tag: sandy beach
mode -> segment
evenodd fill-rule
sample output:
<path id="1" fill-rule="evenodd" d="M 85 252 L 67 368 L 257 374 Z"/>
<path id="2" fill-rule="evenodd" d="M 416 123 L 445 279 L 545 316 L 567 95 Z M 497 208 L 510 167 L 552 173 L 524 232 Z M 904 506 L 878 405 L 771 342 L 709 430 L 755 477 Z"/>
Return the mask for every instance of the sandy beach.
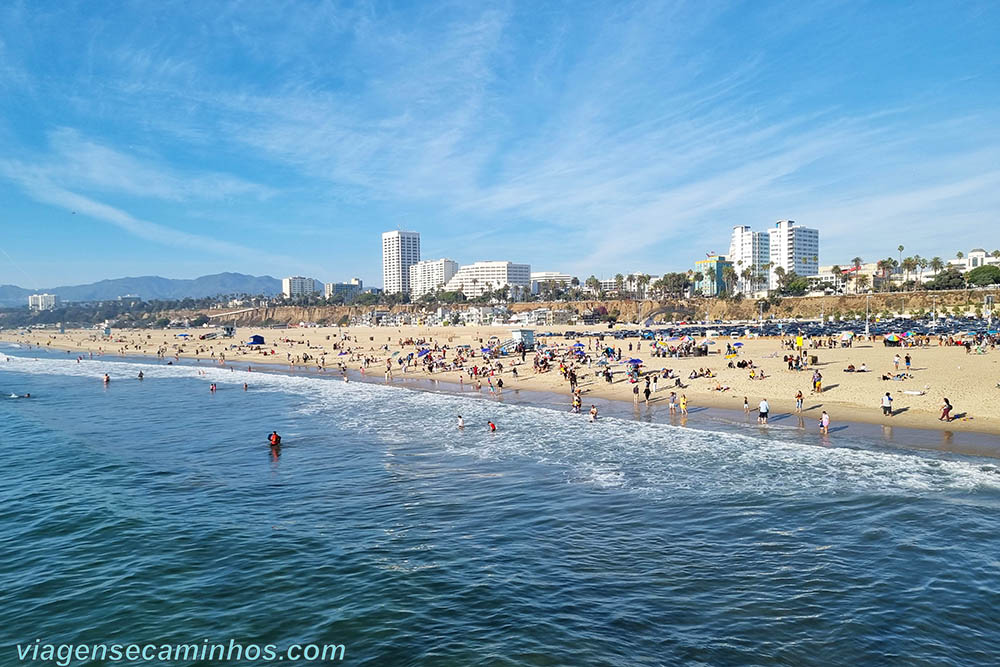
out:
<path id="1" fill-rule="evenodd" d="M 505 387 L 564 394 L 570 407 L 570 385 L 559 369 L 559 361 L 575 342 L 582 342 L 592 363 L 571 362 L 586 412 L 588 397 L 634 401 L 633 384 L 627 377 L 627 364 L 611 362 L 612 384 L 598 375 L 605 369 L 595 363 L 606 345 L 622 351 L 622 359 L 642 358 L 642 373 L 658 375 L 657 390 L 650 396 L 650 404 L 665 407 L 671 390 L 687 397 L 689 405 L 743 410 L 744 396 L 755 413 L 760 399 L 767 398 L 773 412 L 795 412 L 795 394 L 801 390 L 806 427 L 814 429 L 824 409 L 836 425 L 837 419 L 905 427 L 1000 434 L 1000 419 L 996 414 L 1000 351 L 967 354 L 963 346 L 939 346 L 934 338 L 928 347 L 885 347 L 881 341 L 855 340 L 852 347 L 806 347 L 817 362 L 802 370 L 789 370 L 782 357 L 792 353 L 779 338 L 718 338 L 706 357 L 651 357 L 651 340 L 605 338 L 602 344 L 595 338 L 568 339 L 561 336 L 569 327 L 536 329 L 561 335 L 535 339 L 553 351 L 556 360 L 546 373 L 533 370 L 533 353 L 499 357 L 504 370 L 493 373 L 493 383 L 502 377 Z M 291 371 L 337 373 L 346 368 L 383 379 L 387 360 L 391 360 L 392 379 L 429 377 L 459 383 L 475 383 L 466 369 L 484 364 L 479 349 L 493 337 L 506 341 L 511 331 L 503 327 L 346 327 L 274 329 L 244 328 L 231 339 L 198 340 L 214 329 L 114 330 L 110 338 L 92 330 L 0 332 L 0 340 L 94 356 L 159 356 L 166 362 L 174 358 L 199 359 L 244 370 L 260 364 L 277 365 Z M 460 345 L 468 345 L 463 369 L 426 371 L 416 355 L 421 348 L 444 347 L 443 364 L 452 365 Z M 912 360 L 909 379 L 882 381 L 882 375 L 906 371 L 902 361 L 897 372 L 893 357 L 909 354 Z M 940 406 L 946 396 L 954 406 L 952 422 L 939 422 Z M 751 379 L 748 368 L 728 368 L 729 362 L 752 361 L 756 377 L 764 370 L 765 379 Z M 883 416 L 879 400 L 888 390 L 893 398 L 893 416 Z M 813 371 L 822 374 L 822 393 L 811 392 Z M 738 356 L 726 359 L 726 343 L 742 343 Z M 256 334 L 264 337 L 265 345 L 252 347 L 240 344 Z M 683 385 L 676 388 L 674 379 L 662 380 L 662 369 L 671 369 Z M 688 379 L 692 371 L 710 370 L 713 376 Z M 415 362 L 407 367 L 397 361 L 413 352 Z M 870 372 L 843 372 L 851 364 Z M 644 405 L 644 377 L 640 382 L 640 403 Z M 482 391 L 488 392 L 487 381 L 482 378 Z"/>

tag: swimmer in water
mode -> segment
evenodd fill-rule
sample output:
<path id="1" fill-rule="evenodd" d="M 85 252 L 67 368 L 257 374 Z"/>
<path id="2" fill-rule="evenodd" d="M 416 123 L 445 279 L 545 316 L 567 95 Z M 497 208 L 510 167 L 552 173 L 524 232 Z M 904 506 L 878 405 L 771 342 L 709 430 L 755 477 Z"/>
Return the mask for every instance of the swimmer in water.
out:
<path id="1" fill-rule="evenodd" d="M 106 384 L 110 383 L 110 378 L 108 374 L 106 373 L 104 376 L 103 380 L 104 384 Z"/>
<path id="2" fill-rule="evenodd" d="M 495 424 L 491 421 L 488 421 L 488 427 L 491 433 L 492 432 L 496 432 L 497 428 Z"/>
<path id="3" fill-rule="evenodd" d="M 464 420 L 462 416 L 463 415 L 458 415 L 457 427 L 460 429 L 464 429 Z"/>
<path id="4" fill-rule="evenodd" d="M 139 371 L 138 376 L 137 376 L 140 381 L 143 380 L 144 376 L 143 372 L 141 371 Z"/>
<path id="5" fill-rule="evenodd" d="M 591 422 L 595 422 L 597 420 L 598 416 L 598 410 L 595 405 L 592 405 L 589 412 L 590 414 L 590 420 Z"/>
<path id="6" fill-rule="evenodd" d="M 276 433 L 276 431 L 272 431 L 268 439 L 271 446 L 274 447 L 280 446 L 281 442 L 281 436 Z"/>

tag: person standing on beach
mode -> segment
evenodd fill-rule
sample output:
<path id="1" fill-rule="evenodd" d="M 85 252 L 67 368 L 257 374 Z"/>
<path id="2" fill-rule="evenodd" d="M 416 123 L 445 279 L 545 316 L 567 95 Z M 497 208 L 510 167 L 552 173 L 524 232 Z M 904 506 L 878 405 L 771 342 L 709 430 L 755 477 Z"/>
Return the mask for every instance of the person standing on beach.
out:
<path id="1" fill-rule="evenodd" d="M 897 370 L 898 372 L 900 360 L 900 355 L 897 353 L 894 357 L 893 361 L 894 363 L 895 370 Z"/>
<path id="2" fill-rule="evenodd" d="M 893 416 L 892 405 L 893 398 L 889 392 L 886 392 L 881 401 L 881 405 L 884 416 Z"/>
<path id="3" fill-rule="evenodd" d="M 828 413 L 824 410 L 821 417 L 820 424 L 820 432 L 825 435 L 829 433 L 829 429 L 830 419 Z"/>
<path id="4" fill-rule="evenodd" d="M 796 395 L 795 400 L 796 398 L 796 412 L 801 414 L 803 407 L 803 393 L 799 390 Z"/>
<path id="5" fill-rule="evenodd" d="M 677 396 L 675 392 L 670 392 L 668 399 L 669 413 L 672 414 L 676 414 L 677 410 Z"/>
<path id="6" fill-rule="evenodd" d="M 590 422 L 595 422 L 598 417 L 598 410 L 595 405 L 592 405 L 589 412 L 590 414 Z"/>
<path id="7" fill-rule="evenodd" d="M 682 415 L 687 415 L 688 413 L 687 405 L 688 401 L 686 395 L 682 393 L 680 401 L 680 410 Z"/>
<path id="8" fill-rule="evenodd" d="M 760 401 L 759 405 L 758 424 L 768 424 L 769 406 L 766 398 L 764 398 Z"/>
<path id="9" fill-rule="evenodd" d="M 750 406 L 746 395 L 744 398 L 744 410 L 745 414 L 749 414 L 750 410 Z"/>
<path id="10" fill-rule="evenodd" d="M 638 384 L 634 384 L 633 388 L 633 392 L 634 404 L 638 406 L 639 396 L 639 388 Z"/>
<path id="11" fill-rule="evenodd" d="M 648 406 L 649 404 L 650 395 L 651 393 L 650 386 L 647 382 L 647 384 L 644 389 L 645 404 Z"/>
<path id="12" fill-rule="evenodd" d="M 904 358 L 905 368 L 907 372 L 909 372 L 911 368 L 911 356 L 908 352 Z"/>

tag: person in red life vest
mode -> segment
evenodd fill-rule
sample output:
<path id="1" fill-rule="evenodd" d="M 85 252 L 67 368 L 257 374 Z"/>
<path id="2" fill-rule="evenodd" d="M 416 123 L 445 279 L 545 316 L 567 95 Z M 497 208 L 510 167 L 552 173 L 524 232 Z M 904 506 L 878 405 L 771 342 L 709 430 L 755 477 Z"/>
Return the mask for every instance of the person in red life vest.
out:
<path id="1" fill-rule="evenodd" d="M 270 433 L 269 440 L 271 446 L 279 446 L 281 443 L 281 436 L 276 433 L 274 430 L 271 435 Z"/>
<path id="2" fill-rule="evenodd" d="M 491 421 L 488 421 L 488 427 L 491 433 L 492 432 L 496 432 L 497 429 L 495 424 Z"/>

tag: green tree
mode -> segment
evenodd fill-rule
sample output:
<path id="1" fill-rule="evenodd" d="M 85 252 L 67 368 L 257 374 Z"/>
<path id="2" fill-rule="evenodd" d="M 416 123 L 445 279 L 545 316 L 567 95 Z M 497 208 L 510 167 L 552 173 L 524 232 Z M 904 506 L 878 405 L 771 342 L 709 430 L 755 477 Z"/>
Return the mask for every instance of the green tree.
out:
<path id="1" fill-rule="evenodd" d="M 977 286 L 982 286 L 994 284 L 1000 284 L 1000 267 L 993 265 L 983 265 L 968 272 L 965 276 L 968 283 Z"/>

